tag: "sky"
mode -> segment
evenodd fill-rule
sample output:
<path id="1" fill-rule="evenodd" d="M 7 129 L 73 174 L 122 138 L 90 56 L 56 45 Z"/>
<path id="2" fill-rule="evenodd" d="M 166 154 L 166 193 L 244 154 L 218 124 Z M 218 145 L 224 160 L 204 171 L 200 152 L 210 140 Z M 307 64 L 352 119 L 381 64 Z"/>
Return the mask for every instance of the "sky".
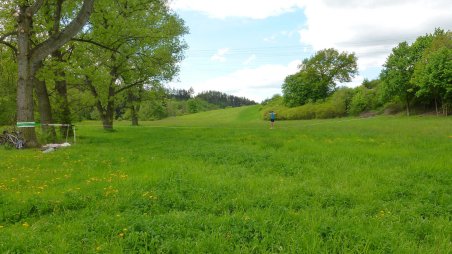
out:
<path id="1" fill-rule="evenodd" d="M 186 90 L 193 87 L 196 93 L 213 90 L 251 99 L 259 102 L 281 92 L 281 86 L 287 76 L 296 73 L 302 60 L 312 56 L 319 50 L 332 47 L 340 51 L 354 52 L 358 58 L 359 73 L 352 82 L 338 85 L 353 87 L 359 86 L 365 78 L 370 79 L 377 78 L 386 59 L 393 48 L 403 41 L 413 42 L 418 36 L 433 32 L 435 28 L 452 29 L 452 0 L 171 0 L 170 6 L 184 21 L 190 32 L 184 38 L 189 47 L 185 53 L 185 58 L 180 65 L 180 75 L 167 86 Z"/>

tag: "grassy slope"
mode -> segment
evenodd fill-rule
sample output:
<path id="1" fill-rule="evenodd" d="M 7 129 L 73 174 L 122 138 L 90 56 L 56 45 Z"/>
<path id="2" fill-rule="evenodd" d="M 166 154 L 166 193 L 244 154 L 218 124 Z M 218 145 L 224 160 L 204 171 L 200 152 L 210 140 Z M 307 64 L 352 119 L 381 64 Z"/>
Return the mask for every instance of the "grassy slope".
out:
<path id="1" fill-rule="evenodd" d="M 269 130 L 268 123 L 259 120 L 258 106 L 214 111 L 155 122 L 144 123 L 141 127 L 129 127 L 127 123 L 119 123 L 115 133 L 104 133 L 94 122 L 79 126 L 80 141 L 76 146 L 49 154 L 32 151 L 0 150 L 0 252 L 122 252 L 126 251 L 177 252 L 295 252 L 316 253 L 320 252 L 391 253 L 446 253 L 451 249 L 452 169 L 452 119 L 429 117 L 352 119 L 276 122 L 277 129 Z"/>

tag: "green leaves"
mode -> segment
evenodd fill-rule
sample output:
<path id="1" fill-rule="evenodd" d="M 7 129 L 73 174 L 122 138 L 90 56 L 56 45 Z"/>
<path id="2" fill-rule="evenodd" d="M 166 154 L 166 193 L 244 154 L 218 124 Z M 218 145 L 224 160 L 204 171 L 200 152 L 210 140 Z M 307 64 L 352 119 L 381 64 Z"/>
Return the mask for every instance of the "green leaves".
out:
<path id="1" fill-rule="evenodd" d="M 418 37 L 414 43 L 410 45 L 406 42 L 400 43 L 397 47 L 393 49 L 392 54 L 388 57 L 381 74 L 381 79 L 384 83 L 386 97 L 392 98 L 396 97 L 406 104 L 407 108 L 407 114 L 409 114 L 409 106 L 413 100 L 418 99 L 424 100 L 428 103 L 434 100 L 436 105 L 437 101 L 441 99 L 446 103 L 450 99 L 447 92 L 448 88 L 452 86 L 452 58 L 451 54 L 452 46 L 452 37 L 450 31 L 446 32 L 438 28 L 434 34 L 429 34 Z"/>
<path id="2" fill-rule="evenodd" d="M 437 32 L 430 46 L 423 53 L 422 57 L 416 65 L 413 76 L 412 82 L 417 84 L 419 86 L 419 90 L 416 94 L 417 96 L 422 97 L 428 96 L 440 99 L 447 103 L 450 99 L 447 91 L 452 89 L 452 32 L 443 33 Z"/>
<path id="3" fill-rule="evenodd" d="M 289 106 L 296 106 L 325 99 L 334 91 L 337 82 L 350 82 L 354 76 L 358 73 L 357 66 L 357 59 L 354 53 L 349 54 L 345 52 L 340 53 L 336 50 L 331 48 L 317 52 L 313 57 L 303 60 L 303 62 L 300 66 L 300 71 L 293 75 L 287 76 L 282 87 L 285 103 Z"/>

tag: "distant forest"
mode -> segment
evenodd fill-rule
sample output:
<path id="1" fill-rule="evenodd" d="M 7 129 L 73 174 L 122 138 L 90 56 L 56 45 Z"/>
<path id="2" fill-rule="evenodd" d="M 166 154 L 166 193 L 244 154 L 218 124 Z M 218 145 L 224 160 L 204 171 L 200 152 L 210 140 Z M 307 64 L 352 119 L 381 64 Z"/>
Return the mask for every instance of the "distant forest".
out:
<path id="1" fill-rule="evenodd" d="M 125 103 L 118 105 L 116 112 L 116 119 L 132 120 L 137 122 L 137 119 L 144 120 L 156 120 L 166 118 L 166 117 L 177 116 L 230 107 L 237 107 L 257 104 L 256 102 L 243 97 L 239 97 L 216 91 L 208 91 L 202 92 L 197 95 L 196 96 L 193 88 L 187 89 L 163 88 L 154 86 L 142 92 L 142 95 L 139 101 L 139 108 L 135 106 L 135 111 Z"/>

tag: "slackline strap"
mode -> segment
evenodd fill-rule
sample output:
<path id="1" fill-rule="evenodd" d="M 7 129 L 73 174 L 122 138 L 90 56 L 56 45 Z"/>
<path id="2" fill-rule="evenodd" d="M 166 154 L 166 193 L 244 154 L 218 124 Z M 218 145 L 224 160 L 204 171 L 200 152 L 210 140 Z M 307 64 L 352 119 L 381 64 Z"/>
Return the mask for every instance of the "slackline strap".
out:
<path id="1" fill-rule="evenodd" d="M 42 124 L 34 122 L 17 122 L 17 127 L 22 128 L 30 128 L 38 126 L 46 126 L 63 127 L 69 127 L 74 125 L 68 124 Z"/>
<path id="2" fill-rule="evenodd" d="M 74 145 L 76 142 L 76 134 L 75 125 L 69 124 L 42 124 L 34 122 L 17 122 L 16 125 L 19 128 L 34 128 L 34 127 L 43 125 L 44 126 L 65 127 L 69 127 L 71 126 L 73 127 L 73 131 Z M 69 128 L 67 129 L 66 138 L 66 142 L 67 142 L 69 134 Z"/>
<path id="3" fill-rule="evenodd" d="M 40 125 L 35 122 L 17 122 L 17 127 L 22 128 L 32 128 L 37 126 Z"/>

